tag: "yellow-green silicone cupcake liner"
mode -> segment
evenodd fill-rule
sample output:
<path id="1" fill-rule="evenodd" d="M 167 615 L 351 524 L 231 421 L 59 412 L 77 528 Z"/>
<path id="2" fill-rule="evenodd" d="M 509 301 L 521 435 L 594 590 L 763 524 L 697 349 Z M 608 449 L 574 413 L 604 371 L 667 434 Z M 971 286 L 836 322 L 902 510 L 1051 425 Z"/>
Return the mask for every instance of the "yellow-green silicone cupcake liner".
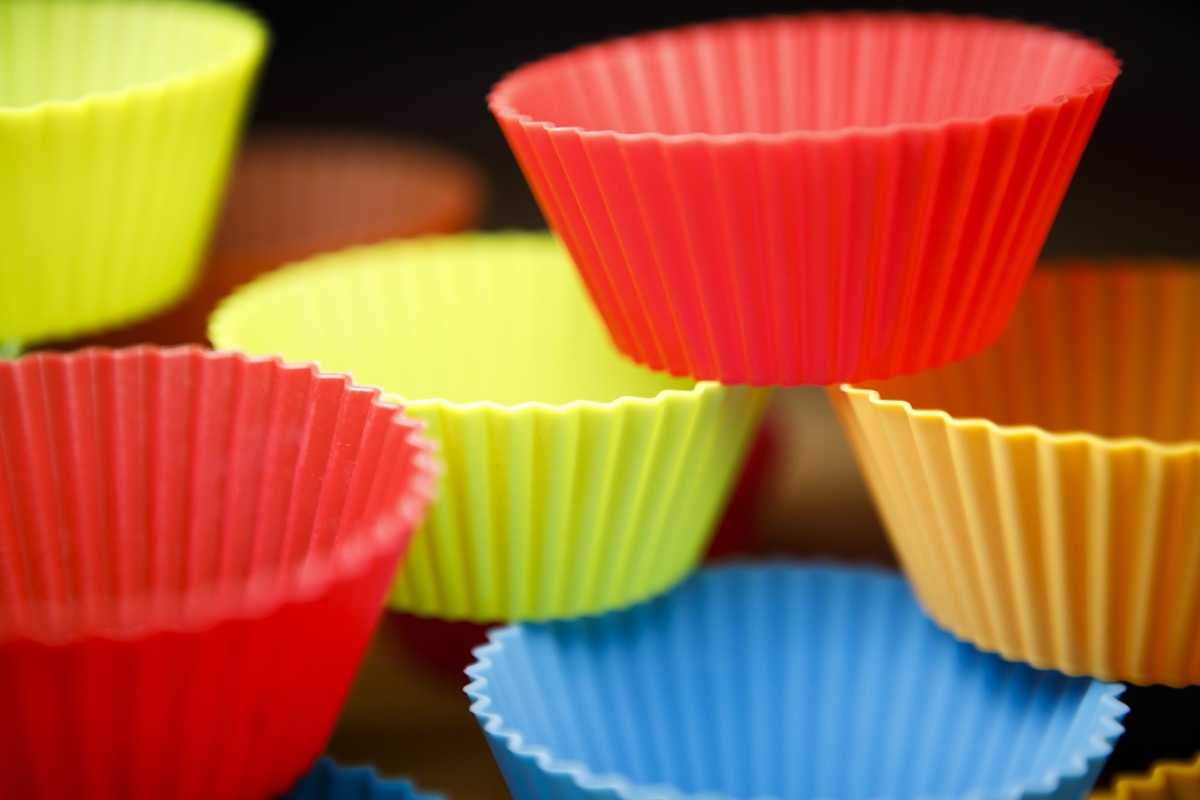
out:
<path id="1" fill-rule="evenodd" d="M 247 98 L 266 47 L 267 33 L 259 19 L 237 8 L 201 0 L 47 0 L 0 0 L 0 48 L 6 64 L 0 72 L 0 338 L 26 342 L 90 332 L 132 321 L 170 305 L 190 287 L 205 247 Z"/>

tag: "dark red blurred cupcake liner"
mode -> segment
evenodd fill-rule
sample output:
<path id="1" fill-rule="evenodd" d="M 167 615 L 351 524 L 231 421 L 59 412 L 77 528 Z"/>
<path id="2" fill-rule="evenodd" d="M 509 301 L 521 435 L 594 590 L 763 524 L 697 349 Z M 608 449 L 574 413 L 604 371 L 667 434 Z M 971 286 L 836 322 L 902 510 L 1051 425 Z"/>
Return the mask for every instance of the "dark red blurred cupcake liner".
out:
<path id="1" fill-rule="evenodd" d="M 723 516 L 713 536 L 705 556 L 706 561 L 754 552 L 761 523 L 761 510 L 768 477 L 779 454 L 779 434 L 776 427 L 778 423 L 769 412 L 765 415 L 746 457 L 739 480 L 735 487 Z"/>
<path id="2" fill-rule="evenodd" d="M 474 227 L 481 216 L 486 193 L 482 174 L 464 158 L 432 144 L 377 135 L 296 130 L 252 135 L 244 148 L 232 179 L 213 247 L 211 271 L 228 284 L 237 285 L 280 264 L 355 245 L 428 234 L 453 233 Z"/>
<path id="3" fill-rule="evenodd" d="M 435 474 L 430 445 L 418 426 L 371 390 L 306 366 L 196 349 L 140 349 L 35 355 L 0 365 L 0 542 L 0 795 L 15 798 L 263 798 L 284 791 L 309 767 L 325 745 L 403 552 L 429 501 Z"/>
<path id="4" fill-rule="evenodd" d="M 656 369 L 733 384 L 826 384 L 914 372 L 968 356 L 994 341 L 1006 325 L 1120 67 L 1109 50 L 1074 35 L 1013 22 L 905 14 L 848 14 L 779 17 L 695 26 L 592 45 L 524 67 L 499 82 L 488 100 L 551 226 L 566 243 L 620 351 Z"/>
<path id="5" fill-rule="evenodd" d="M 397 655 L 415 664 L 426 673 L 457 687 L 466 686 L 465 670 L 474 660 L 472 650 L 487 641 L 487 631 L 500 623 L 481 623 L 459 620 L 446 620 L 386 610 L 381 623 L 381 632 L 388 642 L 388 647 Z"/>

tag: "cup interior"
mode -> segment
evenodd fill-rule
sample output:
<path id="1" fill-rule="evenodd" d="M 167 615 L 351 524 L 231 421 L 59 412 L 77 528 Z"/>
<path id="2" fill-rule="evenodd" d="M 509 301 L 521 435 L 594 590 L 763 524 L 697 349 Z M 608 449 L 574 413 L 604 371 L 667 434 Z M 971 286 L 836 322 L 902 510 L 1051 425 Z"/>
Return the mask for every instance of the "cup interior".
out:
<path id="1" fill-rule="evenodd" d="M 1112 80 L 1120 69 L 1110 51 L 1071 34 L 1015 23 L 979 19 L 900 14 L 850 15 L 778 17 L 691 27 L 617 40 L 577 50 L 524 68 L 501 83 L 494 99 L 501 107 L 554 126 L 623 133 L 698 134 L 773 133 L 869 128 L 983 118 L 1002 113 L 1019 113 L 1032 104 L 1048 103 L 1098 80 Z"/>
<path id="2" fill-rule="evenodd" d="M 669 784 L 683 794 L 719 797 L 833 797 L 850 800 L 1017 796 L 1016 787 L 1046 787 L 1050 776 L 1083 768 L 1082 758 L 1105 727 L 1106 685 L 1008 662 L 953 640 L 923 617 L 901 579 L 842 572 L 732 571 L 722 578 L 695 578 L 674 594 L 633 611 L 572 622 L 510 627 L 478 677 L 486 677 L 487 711 L 501 716 L 503 728 L 520 734 L 520 747 L 547 751 L 552 765 L 582 764 L 593 780 L 618 780 L 642 788 L 629 796 L 661 796 L 644 787 Z"/>
<path id="3" fill-rule="evenodd" d="M 15 629 L 49 637 L 134 631 L 255 604 L 260 596 L 287 590 L 304 572 L 327 576 L 355 548 L 369 549 L 376 530 L 364 524 L 376 474 L 389 474 L 382 449 L 396 407 L 377 402 L 377 393 L 307 368 L 194 350 L 140 350 L 35 356 L 0 366 L 0 475 L 0 594 L 0 639 Z"/>
<path id="4" fill-rule="evenodd" d="M 433 400 L 464 404 L 483 401 L 508 406 L 531 402 L 560 405 L 582 400 L 605 403 L 624 397 L 653 398 L 664 390 L 691 390 L 696 382 L 653 372 L 626 359 L 615 350 L 564 250 L 550 236 L 511 234 L 435 238 L 370 247 L 317 259 L 303 266 L 269 276 L 239 292 L 218 311 L 209 332 L 217 346 L 246 348 L 252 352 L 281 353 L 290 359 L 317 360 L 324 369 L 351 373 L 357 382 L 377 385 L 411 403 Z"/>
<path id="5" fill-rule="evenodd" d="M 1004 426 L 1032 425 L 1054 433 L 1088 432 L 1105 437 L 1141 437 L 1163 443 L 1200 442 L 1200 366 L 1194 345 L 1200 340 L 1200 273 L 1175 265 L 1085 265 L 1065 263 L 1036 271 L 1004 335 L 995 345 L 964 361 L 927 372 L 859 385 L 879 392 L 882 399 L 905 400 L 918 409 L 940 409 L 958 419 L 983 418 Z"/>
<path id="6" fill-rule="evenodd" d="M 23 108 L 50 101 L 71 102 L 96 93 L 118 92 L 134 86 L 150 84 L 192 71 L 253 47 L 263 36 L 255 21 L 235 9 L 210 3 L 173 0 L 166 2 L 95 0 L 5 0 L 0 3 L 0 53 L 4 54 L 5 69 L 0 69 L 0 108 Z"/>

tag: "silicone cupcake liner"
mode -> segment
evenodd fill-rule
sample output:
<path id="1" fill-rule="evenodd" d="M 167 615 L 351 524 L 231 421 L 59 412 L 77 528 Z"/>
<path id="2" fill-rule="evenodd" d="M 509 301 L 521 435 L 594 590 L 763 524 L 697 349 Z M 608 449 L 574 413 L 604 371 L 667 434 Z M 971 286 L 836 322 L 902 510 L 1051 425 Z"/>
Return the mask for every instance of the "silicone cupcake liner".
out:
<path id="1" fill-rule="evenodd" d="M 482 214 L 485 192 L 483 176 L 470 161 L 432 144 L 364 133 L 296 129 L 259 133 L 248 140 L 235 171 L 214 246 L 214 271 L 227 278 L 227 285 L 236 286 L 269 269 L 320 253 L 388 239 L 438 233 L 454 233 L 474 226 Z"/>
<path id="2" fill-rule="evenodd" d="M 612 349 L 563 251 L 549 235 L 512 233 L 429 238 L 346 251 L 266 276 L 233 294 L 213 315 L 209 337 L 220 346 L 312 359 L 404 397 L 410 413 L 427 422 L 447 464 L 447 480 L 390 598 L 391 608 L 424 616 L 479 621 L 566 617 L 627 605 L 661 592 L 681 580 L 698 562 L 711 536 L 770 392 L 674 379 L 629 363 Z M 422 347 L 399 347 L 405 341 L 421 341 Z"/>
<path id="3" fill-rule="evenodd" d="M 248 139 L 233 170 L 208 260 L 198 283 L 183 302 L 151 320 L 94 337 L 83 344 L 124 345 L 151 342 L 162 344 L 205 343 L 207 318 L 220 299 L 254 277 L 289 262 L 355 245 L 434 233 L 451 233 L 474 227 L 482 212 L 485 192 L 482 175 L 468 161 L 432 145 L 360 133 L 298 130 L 255 134 Z"/>
<path id="4" fill-rule="evenodd" d="M 1116 780 L 1110 790 L 1093 792 L 1090 800 L 1194 800 L 1200 796 L 1200 753 L 1192 762 L 1164 761 L 1156 763 L 1148 773 L 1123 775 Z"/>
<path id="5" fill-rule="evenodd" d="M 444 800 L 440 795 L 420 793 L 408 780 L 388 780 L 380 778 L 372 768 L 339 768 L 331 759 L 322 758 L 304 778 L 285 796 L 282 800 Z"/>
<path id="6" fill-rule="evenodd" d="M 0 255 L 0 337 L 34 342 L 116 326 L 161 310 L 180 298 L 194 280 L 210 231 L 250 88 L 265 50 L 267 34 L 260 20 L 237 8 L 198 0 L 102 0 L 98 2 L 5 0 L 0 5 L 0 48 L 8 65 L 0 79 Z"/>
<path id="7" fill-rule="evenodd" d="M 694 26 L 593 45 L 521 68 L 498 83 L 488 100 L 548 220 L 568 247 L 619 349 L 640 362 L 677 375 L 748 384 L 826 384 L 916 371 L 962 358 L 993 342 L 1005 327 L 1120 67 L 1110 51 L 1077 36 L 1019 23 L 939 16 L 846 14 L 779 17 Z"/>
<path id="8" fill-rule="evenodd" d="M 830 391 L 896 549 L 929 613 L 944 627 L 983 648 L 1042 667 L 1141 684 L 1160 683 L 1175 686 L 1200 683 L 1200 404 L 1194 345 L 1200 335 L 1200 273 L 1180 265 L 1142 263 L 1095 265 L 1076 263 L 1036 274 L 1006 336 L 993 348 L 963 363 L 916 376 Z"/>
<path id="9" fill-rule="evenodd" d="M 432 495 L 431 443 L 378 392 L 305 366 L 195 349 L 139 349 L 36 355 L 0 363 L 0 509 L 0 747 L 0 796 L 19 798 L 262 798 L 286 790 L 322 752 L 401 556 Z"/>
<path id="10" fill-rule="evenodd" d="M 1037 670 L 984 654 L 941 633 L 923 616 L 899 575 L 868 569 L 783 563 L 771 565 L 741 565 L 703 570 L 671 594 L 630 610 L 575 621 L 512 626 L 493 632 L 468 673 L 473 680 L 465 691 L 515 798 L 832 798 L 862 800 L 880 797 L 1075 800 L 1087 794 L 1120 733 L 1126 707 L 1116 699 L 1124 687 Z"/>

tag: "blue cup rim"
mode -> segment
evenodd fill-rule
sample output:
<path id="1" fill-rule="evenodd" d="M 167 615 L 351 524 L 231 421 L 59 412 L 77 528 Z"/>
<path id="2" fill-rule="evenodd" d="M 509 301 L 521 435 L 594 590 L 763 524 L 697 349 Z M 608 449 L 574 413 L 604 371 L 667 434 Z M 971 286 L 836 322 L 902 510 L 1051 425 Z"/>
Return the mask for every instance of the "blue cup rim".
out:
<path id="1" fill-rule="evenodd" d="M 743 797 L 723 792 L 685 792 L 668 783 L 635 783 L 624 775 L 612 772 L 596 773 L 584 762 L 556 757 L 548 747 L 526 743 L 518 730 L 507 726 L 501 714 L 489 708 L 492 704 L 487 677 L 496 656 L 504 651 L 505 643 L 520 637 L 525 629 L 569 625 L 572 621 L 513 623 L 488 631 L 488 642 L 471 650 L 476 661 L 464 671 L 471 680 L 464 690 L 471 702 L 470 708 L 484 732 L 496 738 L 515 758 L 535 764 L 538 770 L 551 776 L 564 777 L 585 792 L 611 792 L 623 800 L 780 800 L 772 796 Z M 1110 683 L 1084 677 L 1075 680 L 1092 680 L 1091 692 L 1099 692 L 1099 711 L 1094 729 L 1081 750 L 1062 760 L 1060 768 L 1049 772 L 1039 781 L 1019 782 L 1004 788 L 978 790 L 962 795 L 921 795 L 913 800 L 1016 800 L 1053 793 L 1065 780 L 1083 778 L 1096 760 L 1107 760 L 1124 729 L 1121 721 L 1130 708 L 1118 699 L 1127 687 L 1119 683 Z M 845 564 L 830 560 L 773 559 L 769 560 L 733 560 L 699 570 L 687 582 L 725 579 L 730 576 L 771 572 L 859 574 L 886 580 L 906 580 L 898 571 L 871 564 Z M 611 614 L 635 614 L 656 600 L 651 600 Z M 605 615 L 597 614 L 580 619 L 594 619 Z M 812 800 L 839 800 L 835 796 Z M 947 633 L 949 641 L 961 642 Z"/>

